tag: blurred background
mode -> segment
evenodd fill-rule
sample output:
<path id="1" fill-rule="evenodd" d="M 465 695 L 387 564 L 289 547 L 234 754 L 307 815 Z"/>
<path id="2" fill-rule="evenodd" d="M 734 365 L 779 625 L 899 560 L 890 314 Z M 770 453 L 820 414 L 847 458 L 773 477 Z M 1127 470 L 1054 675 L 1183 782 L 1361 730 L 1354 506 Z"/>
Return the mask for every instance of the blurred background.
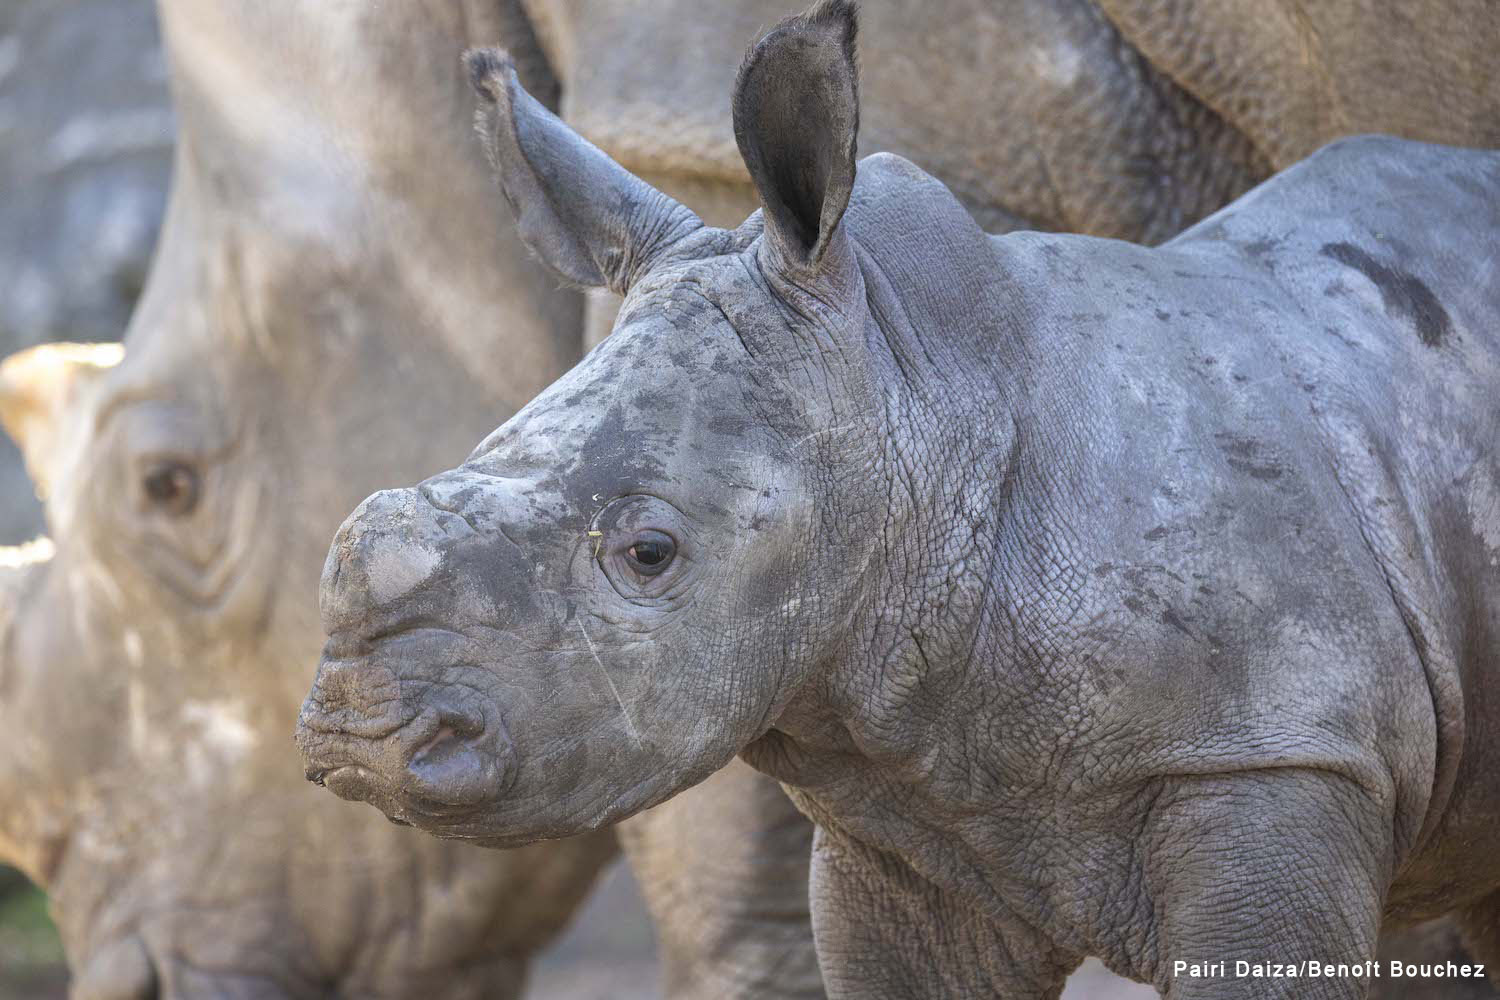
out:
<path id="1" fill-rule="evenodd" d="M 45 341 L 107 341 L 120 339 L 142 287 L 165 205 L 172 156 L 173 126 L 167 75 L 152 0 L 3 0 L 0 4 L 0 215 L 0 357 Z M 656 993 L 650 924 L 628 871 L 616 863 L 575 925 L 535 969 L 533 990 L 538 996 L 646 998 Z M 67 976 L 62 947 L 48 914 L 47 898 L 11 868 L 0 866 L 0 1000 L 44 1000 L 66 996 Z M 20 544 L 42 532 L 42 512 L 12 441 L 0 433 L 0 545 Z"/>
<path id="2" fill-rule="evenodd" d="M 0 356 L 48 340 L 112 340 L 120 338 L 142 284 L 165 203 L 173 136 L 166 72 L 151 4 L 142 0 L 7 0 L 0 4 L 0 278 Z M 0 867 L 0 998 L 63 997 L 66 980 L 60 943 L 49 919 L 45 897 L 11 869 Z M 42 531 L 41 512 L 12 441 L 0 434 L 0 545 L 25 542 Z"/>
<path id="3" fill-rule="evenodd" d="M 143 282 L 165 202 L 173 137 L 166 68 L 157 36 L 153 6 L 143 0 L 7 0 L 0 4 L 0 198 L 0 350 L 7 354 L 45 340 L 117 340 L 121 335 Z M 13 444 L 0 439 L 0 545 L 25 541 L 41 531 L 41 515 Z"/>
<path id="4" fill-rule="evenodd" d="M 0 357 L 43 341 L 107 341 L 120 339 L 143 283 L 165 205 L 172 158 L 173 122 L 166 69 L 151 0 L 0 0 L 0 308 Z M 651 926 L 629 872 L 616 862 L 572 927 L 534 968 L 531 993 L 540 998 L 641 1000 L 657 995 Z M 14 870 L 0 866 L 0 1000 L 49 1000 L 66 996 L 67 977 L 61 945 L 49 917 L 46 897 Z M 42 532 L 42 514 L 14 444 L 0 433 L 0 545 L 20 544 Z"/>

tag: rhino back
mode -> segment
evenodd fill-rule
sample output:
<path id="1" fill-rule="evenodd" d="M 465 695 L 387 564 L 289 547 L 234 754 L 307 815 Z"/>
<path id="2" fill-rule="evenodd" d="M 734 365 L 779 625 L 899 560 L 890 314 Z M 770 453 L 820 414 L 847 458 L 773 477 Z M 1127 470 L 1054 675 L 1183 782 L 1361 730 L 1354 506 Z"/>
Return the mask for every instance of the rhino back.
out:
<path id="1" fill-rule="evenodd" d="M 1333 464 L 1427 672 L 1438 723 L 1437 765 L 1421 850 L 1393 889 L 1390 907 L 1403 918 L 1431 915 L 1500 881 L 1500 865 L 1493 852 L 1460 855 L 1464 845 L 1493 842 L 1500 795 L 1492 776 L 1500 772 L 1500 715 L 1484 693 L 1495 686 L 1500 636 L 1500 465 L 1494 448 L 1500 435 L 1500 263 L 1493 234 L 1500 231 L 1500 155 L 1371 137 L 1334 144 L 1300 166 L 1308 194 L 1283 210 L 1319 218 L 1308 237 L 1287 246 L 1286 270 L 1315 254 L 1316 264 L 1290 282 L 1308 311 L 1321 304 L 1328 319 L 1323 332 L 1351 340 L 1322 356 L 1311 350 L 1303 368 L 1310 405 L 1337 451 Z M 1356 206 L 1339 214 L 1330 206 L 1343 202 Z M 1319 210 L 1320 191 L 1330 207 Z"/>
<path id="2" fill-rule="evenodd" d="M 1337 142 L 1155 251 L 1085 238 L 1018 234 L 994 239 L 1000 268 L 1046 359 L 1031 398 L 1035 419 L 1072 471 L 1051 477 L 1077 492 L 1076 500 L 1036 500 L 1049 516 L 1077 516 L 1093 574 L 1118 581 L 1108 598 L 1159 624 L 1151 649 L 1167 682 L 1178 685 L 1185 662 L 1224 672 L 1213 660 L 1237 644 L 1236 627 L 1265 635 L 1247 641 L 1226 706 L 1296 690 L 1295 704 L 1280 703 L 1268 741 L 1282 744 L 1303 723 L 1340 730 L 1353 743 L 1368 741 L 1370 775 L 1388 770 L 1408 814 L 1399 844 L 1407 865 L 1392 894 L 1391 911 L 1409 918 L 1434 913 L 1499 876 L 1477 877 L 1448 854 L 1453 845 L 1491 839 L 1500 800 L 1484 776 L 1497 768 L 1494 709 L 1486 716 L 1481 690 L 1493 684 L 1500 608 L 1500 472 L 1493 451 L 1500 424 L 1500 276 L 1493 247 L 1500 222 L 1500 156 L 1375 137 Z M 1323 652 L 1324 666 L 1288 668 L 1286 638 L 1292 632 Z M 1244 732 L 1230 708 L 1223 724 Z"/>

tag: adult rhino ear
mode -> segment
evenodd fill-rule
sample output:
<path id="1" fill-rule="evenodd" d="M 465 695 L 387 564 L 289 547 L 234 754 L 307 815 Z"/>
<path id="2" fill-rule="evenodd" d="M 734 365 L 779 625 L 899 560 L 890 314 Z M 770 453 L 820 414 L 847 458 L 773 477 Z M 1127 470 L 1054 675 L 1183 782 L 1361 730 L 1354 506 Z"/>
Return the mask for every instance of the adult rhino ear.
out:
<path id="1" fill-rule="evenodd" d="M 481 100 L 477 124 L 504 193 L 516 216 L 523 241 L 563 278 L 581 287 L 606 287 L 621 295 L 672 246 L 704 227 L 693 212 L 630 173 L 562 122 L 523 89 L 508 54 L 498 49 L 476 49 L 464 55 L 471 81 Z"/>
<path id="2" fill-rule="evenodd" d="M 806 14 L 783 21 L 750 50 L 740 68 L 733 98 L 733 125 L 739 148 L 762 202 L 765 231 L 787 264 L 814 269 L 820 263 L 848 205 L 854 183 L 859 110 L 855 47 L 857 28 L 856 6 L 849 0 L 824 0 Z"/>
<path id="3" fill-rule="evenodd" d="M 0 362 L 0 423 L 20 448 L 38 496 L 45 499 L 50 491 L 53 459 L 59 454 L 59 437 L 66 413 L 83 388 L 122 360 L 125 348 L 119 343 L 78 344 L 72 343 L 51 343 L 21 351 Z"/>

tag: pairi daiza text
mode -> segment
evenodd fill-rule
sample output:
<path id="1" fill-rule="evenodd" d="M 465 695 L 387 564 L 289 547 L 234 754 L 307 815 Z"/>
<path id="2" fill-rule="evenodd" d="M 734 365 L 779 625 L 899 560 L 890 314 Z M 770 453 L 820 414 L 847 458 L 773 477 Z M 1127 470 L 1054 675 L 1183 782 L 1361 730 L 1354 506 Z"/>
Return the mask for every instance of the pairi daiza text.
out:
<path id="1" fill-rule="evenodd" d="M 1302 979 L 1317 978 L 1409 978 L 1482 978 L 1485 974 L 1485 965 L 1477 963 L 1458 963 L 1451 961 L 1432 963 L 1416 963 L 1391 960 L 1384 963 L 1373 960 L 1357 963 L 1332 963 L 1311 959 L 1296 962 L 1281 963 L 1240 960 L 1211 962 L 1198 962 L 1179 960 L 1173 962 L 1173 977 L 1199 979 L 1222 978 L 1248 978 L 1259 979 L 1282 978 Z"/>

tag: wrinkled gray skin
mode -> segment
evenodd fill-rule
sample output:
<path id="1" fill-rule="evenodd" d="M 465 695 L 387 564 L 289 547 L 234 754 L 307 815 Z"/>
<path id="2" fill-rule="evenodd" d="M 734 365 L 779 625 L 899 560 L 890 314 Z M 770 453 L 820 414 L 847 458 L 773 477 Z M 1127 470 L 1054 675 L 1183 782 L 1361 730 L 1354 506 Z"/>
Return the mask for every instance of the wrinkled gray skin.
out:
<path id="1" fill-rule="evenodd" d="M 1494 39 L 1500 32 L 1500 10 L 1487 0 L 1328 0 L 1312 6 L 1285 0 L 946 0 L 940 3 L 864 0 L 861 149 L 901 153 L 943 180 L 989 231 L 1013 226 L 1077 231 L 1149 242 L 1167 239 L 1258 181 L 1343 135 L 1372 130 L 1461 145 L 1500 146 L 1500 77 L 1493 72 Z M 622 165 L 693 207 L 709 222 L 734 225 L 754 208 L 754 193 L 734 141 L 725 103 L 745 41 L 806 5 L 794 0 L 725 0 L 707 17 L 697 0 L 522 0 L 563 86 L 562 118 Z"/>
<path id="2" fill-rule="evenodd" d="M 1263 0 L 1206 3 L 1115 0 L 950 0 L 940 4 L 865 0 L 861 149 L 902 153 L 944 182 L 987 231 L 1027 228 L 1074 231 L 1153 243 L 1168 238 L 1262 180 L 1340 136 L 1375 130 L 1431 142 L 1500 147 L 1500 75 L 1494 72 L 1493 52 L 1500 29 L 1500 7 L 1486 0 L 1327 0 L 1315 5 Z M 563 119 L 629 170 L 688 206 L 709 224 L 734 226 L 756 207 L 755 191 L 735 145 L 725 102 L 744 40 L 802 7 L 802 0 L 726 0 L 707 18 L 698 0 L 522 0 L 552 65 L 563 82 Z M 603 289 L 589 293 L 586 339 L 591 346 L 612 330 L 620 298 Z M 625 838 L 634 868 L 657 866 Z"/>
<path id="3" fill-rule="evenodd" d="M 0 356 L 45 340 L 116 339 L 123 329 L 144 277 L 166 197 L 173 134 L 164 63 L 157 37 L 153 6 L 148 0 L 15 0 L 0 7 Z M 24 542 L 43 530 L 40 506 L 34 499 L 18 453 L 8 440 L 0 439 L 0 544 Z"/>
<path id="4" fill-rule="evenodd" d="M 672 797 L 738 754 L 787 784 L 819 826 L 812 877 L 814 926 L 832 996 L 1051 995 L 1086 953 L 1175 997 L 1363 997 L 1365 982 L 1174 978 L 1175 959 L 1365 961 L 1381 929 L 1454 912 L 1480 960 L 1498 962 L 1500 749 L 1488 705 L 1500 611 L 1500 473 L 1492 451 L 1500 425 L 1500 278 L 1492 236 L 1500 225 L 1500 156 L 1370 137 L 1333 145 L 1158 250 L 1079 236 L 986 236 L 945 186 L 895 155 L 853 162 L 857 121 L 850 10 L 834 2 L 769 34 L 742 67 L 733 102 L 738 145 L 766 208 L 735 231 L 717 230 L 613 163 L 526 96 L 502 57 L 484 52 L 471 65 L 493 105 L 491 151 L 527 242 L 569 281 L 626 294 L 615 336 L 483 442 L 456 471 L 366 499 L 335 537 L 320 594 L 329 643 L 297 730 L 311 778 L 432 833 L 506 846 L 598 828 Z"/>
<path id="5" fill-rule="evenodd" d="M 160 997 L 501 997 L 518 995 L 528 956 L 562 926 L 614 850 L 613 837 L 586 837 L 503 854 L 443 844 L 333 802 L 304 784 L 289 734 L 321 636 L 312 608 L 325 536 L 360 495 L 439 469 L 576 359 L 579 309 L 495 222 L 489 170 L 469 137 L 473 101 L 456 56 L 474 38 L 506 37 L 503 27 L 446 3 L 269 5 L 168 0 L 160 8 L 181 127 L 168 216 L 143 298 L 120 348 L 39 347 L 0 366 L 0 411 L 44 494 L 53 542 L 0 553 L 0 853 L 50 892 L 81 1000 Z"/>
<path id="6" fill-rule="evenodd" d="M 941 179 L 991 233 L 1020 227 L 1081 232 L 1154 243 L 1169 238 L 1258 182 L 1340 136 L 1375 130 L 1431 142 L 1500 147 L 1500 77 L 1493 64 L 1500 8 L 1489 0 L 1217 0 L 945 0 L 941 3 L 865 0 L 861 150 L 899 152 Z M 745 40 L 805 6 L 800 0 L 721 0 L 707 17 L 699 0 L 523 0 L 563 86 L 562 118 L 625 167 L 686 204 L 709 224 L 735 226 L 756 206 L 753 189 L 736 149 L 724 101 Z M 590 334 L 596 340 L 609 331 L 615 304 L 593 297 Z"/>

